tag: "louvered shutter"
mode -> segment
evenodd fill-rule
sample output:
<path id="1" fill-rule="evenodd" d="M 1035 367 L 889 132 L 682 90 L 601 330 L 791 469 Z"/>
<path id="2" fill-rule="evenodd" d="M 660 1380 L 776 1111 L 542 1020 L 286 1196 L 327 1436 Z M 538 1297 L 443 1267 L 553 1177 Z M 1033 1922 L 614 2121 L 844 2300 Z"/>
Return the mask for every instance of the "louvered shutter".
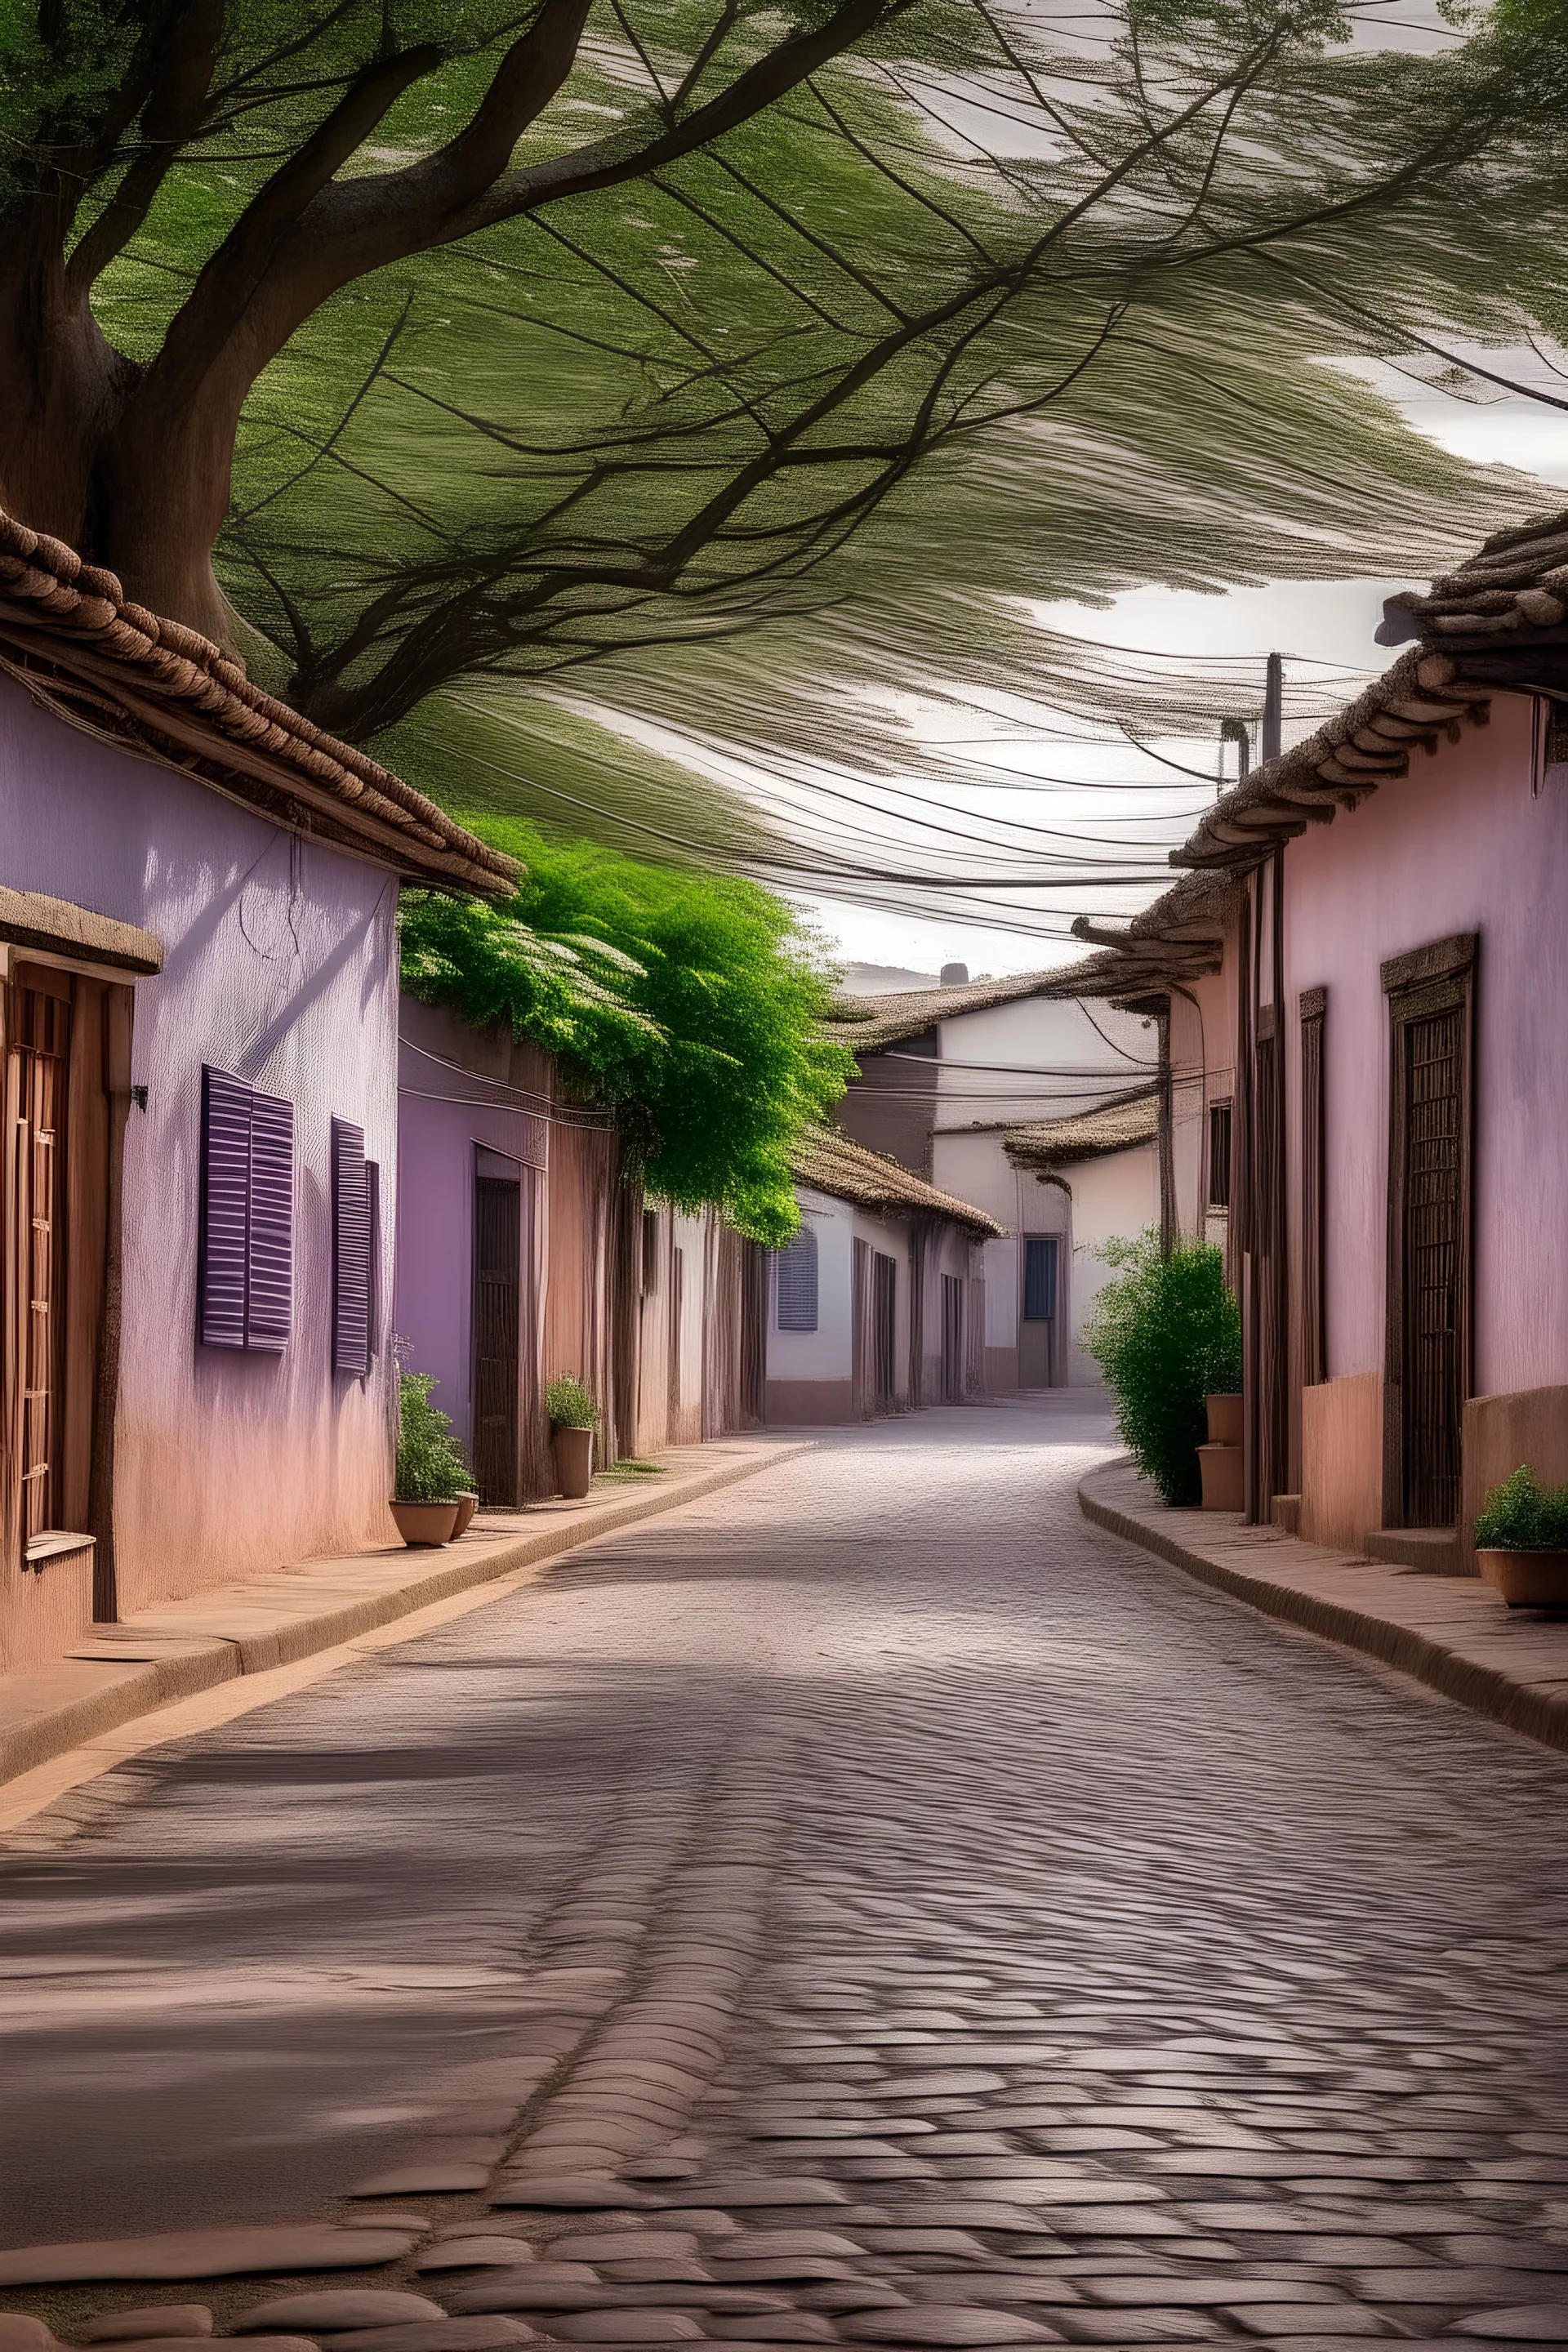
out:
<path id="1" fill-rule="evenodd" d="M 367 1364 L 374 1360 L 378 1345 L 380 1313 L 381 1236 L 381 1166 L 375 1160 L 365 1160 L 365 1190 L 367 1233 L 366 1342 Z"/>
<path id="2" fill-rule="evenodd" d="M 287 1346 L 291 1328 L 293 1193 L 293 1106 L 288 1100 L 256 1092 L 251 1096 L 251 1127 L 247 1293 L 245 1344 L 252 1350 L 281 1353 Z"/>
<path id="3" fill-rule="evenodd" d="M 333 1307 L 332 1341 L 334 1371 L 361 1378 L 368 1371 L 370 1360 L 370 1289 L 371 1258 L 370 1206 L 363 1129 L 334 1117 L 331 1123 L 333 1243 Z"/>
<path id="4" fill-rule="evenodd" d="M 202 1171 L 199 1249 L 199 1339 L 207 1346 L 243 1349 L 247 1344 L 252 1089 L 231 1075 L 209 1066 L 203 1071 Z"/>
<path id="5" fill-rule="evenodd" d="M 790 1244 L 777 1254 L 777 1327 L 782 1331 L 815 1332 L 818 1326 L 818 1272 L 816 1234 L 805 1226 Z"/>

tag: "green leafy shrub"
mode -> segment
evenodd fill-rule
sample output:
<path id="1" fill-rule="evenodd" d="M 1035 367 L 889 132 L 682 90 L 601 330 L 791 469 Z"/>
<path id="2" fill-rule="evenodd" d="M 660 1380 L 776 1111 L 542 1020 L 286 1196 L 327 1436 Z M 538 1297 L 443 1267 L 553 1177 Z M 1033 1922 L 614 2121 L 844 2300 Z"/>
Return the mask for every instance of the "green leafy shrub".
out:
<path id="1" fill-rule="evenodd" d="M 1188 1506 L 1202 1499 L 1197 1448 L 1206 1438 L 1205 1399 L 1210 1393 L 1232 1393 L 1242 1386 L 1241 1330 L 1237 1303 L 1226 1286 L 1222 1251 L 1208 1242 L 1183 1244 L 1164 1258 L 1152 1228 L 1135 1239 L 1105 1243 L 1099 1255 L 1118 1272 L 1101 1289 L 1084 1328 L 1084 1344 L 1100 1363 L 1116 1402 L 1118 1429 L 1140 1473 L 1151 1480 L 1167 1505 Z"/>
<path id="2" fill-rule="evenodd" d="M 399 1435 L 396 1456 L 396 1500 L 411 1502 L 447 1501 L 471 1488 L 469 1469 L 459 1443 L 446 1433 L 451 1429 L 451 1416 L 431 1405 L 430 1397 L 437 1381 L 435 1376 L 405 1372 L 401 1375 Z"/>
<path id="3" fill-rule="evenodd" d="M 468 821 L 528 867 L 517 897 L 500 907 L 405 891 L 401 917 L 404 984 L 421 1000 L 447 1005 L 479 1029 L 500 1024 L 556 1055 L 565 1075 L 616 1108 L 647 1189 L 690 1213 L 712 1205 L 740 1232 L 772 1247 L 788 1242 L 799 1223 L 789 1160 L 802 1132 L 827 1116 L 855 1068 L 850 1055 L 818 1034 L 833 979 L 817 941 L 785 902 L 747 879 L 649 866 L 584 842 L 555 840 L 515 821 L 479 816 Z"/>
<path id="4" fill-rule="evenodd" d="M 599 1419 L 598 1408 L 591 1394 L 574 1376 L 562 1375 L 550 1381 L 545 1391 L 545 1403 L 548 1418 L 553 1425 L 569 1429 L 591 1429 L 597 1425 Z"/>
<path id="5" fill-rule="evenodd" d="M 1479 1549 L 1514 1550 L 1568 1550 L 1568 1486 L 1545 1490 L 1538 1485 L 1532 1467 L 1521 1465 L 1507 1479 L 1490 1491 L 1476 1522 L 1474 1542 Z"/>

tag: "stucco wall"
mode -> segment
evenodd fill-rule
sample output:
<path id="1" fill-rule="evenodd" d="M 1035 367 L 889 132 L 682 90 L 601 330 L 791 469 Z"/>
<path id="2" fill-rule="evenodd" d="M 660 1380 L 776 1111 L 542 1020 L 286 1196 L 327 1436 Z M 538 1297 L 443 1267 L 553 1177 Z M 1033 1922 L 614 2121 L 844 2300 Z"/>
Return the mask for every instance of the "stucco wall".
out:
<path id="1" fill-rule="evenodd" d="M 288 1560 L 390 1540 L 390 1365 L 384 1344 L 368 1381 L 333 1377 L 331 1361 L 330 1118 L 335 1114 L 359 1123 L 382 1173 L 381 1296 L 384 1343 L 395 1202 L 395 878 L 377 867 L 285 834 L 203 786 L 115 751 L 37 710 L 13 681 L 0 677 L 0 881 L 53 895 L 153 930 L 165 947 L 163 972 L 137 982 L 132 1079 L 148 1089 L 147 1111 L 131 1110 L 125 1140 L 123 1292 L 114 1523 L 121 1613 L 223 1579 L 258 1575 Z M 202 1064 L 206 1061 L 292 1101 L 296 1111 L 293 1339 L 280 1359 L 197 1348 L 195 1335 Z"/>
<path id="2" fill-rule="evenodd" d="M 548 1108 L 549 1058 L 535 1049 L 517 1047 L 505 1031 L 478 1034 L 447 1012 L 405 996 L 399 1013 L 398 1201 L 395 1321 L 412 1370 L 434 1374 L 438 1383 L 431 1402 L 453 1417 L 455 1433 L 467 1447 L 472 1441 L 473 1229 L 477 1149 L 484 1147 L 516 1163 L 520 1172 L 548 1158 L 548 1128 L 538 1115 Z M 537 1097 L 536 1110 L 503 1099 L 501 1087 Z"/>
<path id="3" fill-rule="evenodd" d="M 938 1121 L 946 1129 L 978 1121 L 1014 1123 L 1074 1114 L 1098 1106 L 1110 1087 L 1139 1085 L 1157 1063 L 1157 1035 L 1152 1024 L 1099 1002 L 1088 1006 L 1075 998 L 1027 998 L 953 1016 L 939 1024 L 940 1054 Z M 1007 1074 L 1011 1068 L 1020 1073 L 1016 1091 Z M 1074 1073 L 1083 1073 L 1081 1087 L 1075 1086 Z"/>
<path id="4" fill-rule="evenodd" d="M 1098 1363 L 1083 1349 L 1082 1330 L 1096 1297 L 1113 1271 L 1097 1254 L 1107 1239 L 1133 1238 L 1159 1218 L 1158 1160 L 1152 1143 L 1064 1166 L 1061 1172 L 1071 1192 L 1070 1344 L 1068 1367 L 1068 1385 L 1100 1385 L 1102 1377 Z"/>
<path id="5" fill-rule="evenodd" d="M 1568 1383 L 1568 1154 L 1561 1148 L 1568 1096 L 1568 936 L 1562 878 L 1568 866 L 1568 788 L 1555 780 L 1532 798 L 1530 703 L 1522 697 L 1498 696 L 1490 725 L 1415 761 L 1410 777 L 1384 785 L 1359 809 L 1290 843 L 1286 858 L 1287 1100 L 1300 1103 L 1298 995 L 1304 987 L 1326 985 L 1327 1336 L 1331 1376 L 1383 1369 L 1388 1121 L 1388 1014 L 1378 967 L 1388 957 L 1460 931 L 1478 931 L 1475 1078 L 1475 1389 L 1481 1394 Z"/>

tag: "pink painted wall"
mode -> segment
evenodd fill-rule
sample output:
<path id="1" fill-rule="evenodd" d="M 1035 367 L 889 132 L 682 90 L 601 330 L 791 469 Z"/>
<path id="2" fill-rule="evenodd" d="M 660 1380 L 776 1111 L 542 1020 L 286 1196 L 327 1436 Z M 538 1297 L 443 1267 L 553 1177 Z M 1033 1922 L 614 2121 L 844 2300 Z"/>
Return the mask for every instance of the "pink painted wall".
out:
<path id="1" fill-rule="evenodd" d="M 1388 1112 L 1388 1015 L 1378 969 L 1383 959 L 1461 931 L 1477 930 L 1475 1151 L 1475 1390 L 1479 1395 L 1568 1382 L 1568 785 L 1556 777 L 1531 797 L 1531 712 L 1526 698 L 1499 695 L 1490 725 L 1416 761 L 1408 778 L 1384 785 L 1357 809 L 1292 841 L 1286 853 L 1286 1008 L 1288 1125 L 1292 1136 L 1291 1202 L 1298 1198 L 1294 1140 L 1300 1108 L 1298 993 L 1310 985 L 1326 985 L 1327 1326 L 1330 1377 L 1383 1369 Z"/>
<path id="2" fill-rule="evenodd" d="M 284 833 L 210 789 L 112 749 L 36 709 L 19 687 L 0 677 L 0 882 L 52 895 L 153 930 L 164 944 L 163 972 L 136 982 L 132 1080 L 148 1087 L 148 1110 L 131 1109 L 125 1147 L 122 1345 L 118 1419 L 115 1531 L 121 1614 L 226 1579 L 257 1576 L 291 1560 L 390 1540 L 390 1370 L 385 1349 L 366 1381 L 333 1376 L 331 1360 L 330 1118 L 357 1121 L 382 1171 L 381 1298 L 390 1300 L 395 1182 L 396 877 L 378 867 Z M 224 1067 L 295 1104 L 294 1337 L 281 1359 L 201 1349 L 195 1339 L 202 1063 Z"/>

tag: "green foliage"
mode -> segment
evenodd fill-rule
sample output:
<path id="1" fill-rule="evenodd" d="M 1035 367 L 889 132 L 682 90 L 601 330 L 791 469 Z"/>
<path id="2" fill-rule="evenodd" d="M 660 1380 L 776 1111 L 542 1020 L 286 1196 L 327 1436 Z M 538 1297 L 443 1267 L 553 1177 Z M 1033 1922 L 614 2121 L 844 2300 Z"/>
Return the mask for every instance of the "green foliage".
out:
<path id="1" fill-rule="evenodd" d="M 545 1410 L 552 1425 L 573 1430 L 591 1429 L 597 1426 L 600 1417 L 597 1404 L 584 1386 L 574 1375 L 563 1374 L 551 1381 L 545 1390 Z"/>
<path id="2" fill-rule="evenodd" d="M 1506 1480 L 1490 1491 L 1475 1525 L 1474 1542 L 1479 1549 L 1514 1550 L 1568 1550 L 1568 1486 L 1546 1490 L 1538 1486 L 1533 1469 L 1522 1465 Z"/>
<path id="3" fill-rule="evenodd" d="M 435 1376 L 405 1372 L 401 1375 L 399 1435 L 396 1456 L 396 1500 L 413 1502 L 447 1501 L 470 1487 L 470 1471 L 459 1444 L 447 1433 L 452 1426 L 451 1416 L 431 1405 L 430 1397 L 437 1381 Z"/>
<path id="4" fill-rule="evenodd" d="M 802 1131 L 826 1115 L 854 1070 L 850 1056 L 816 1035 L 831 980 L 816 941 L 784 902 L 749 881 L 647 866 L 584 843 L 553 841 L 516 823 L 483 821 L 479 829 L 528 866 L 517 898 L 500 908 L 409 893 L 402 911 L 404 983 L 424 1001 L 446 1004 L 477 1028 L 507 1021 L 514 1034 L 556 1053 L 568 1075 L 616 1107 L 649 1190 L 688 1211 L 715 1206 L 739 1231 L 773 1246 L 790 1238 L 797 1219 L 789 1159 Z"/>
<path id="5" fill-rule="evenodd" d="M 1242 1378 L 1241 1331 L 1238 1305 L 1226 1287 L 1222 1251 L 1208 1242 L 1183 1244 L 1163 1258 L 1157 1232 L 1151 1229 L 1136 1239 L 1105 1243 L 1099 1255 L 1119 1271 L 1100 1291 L 1084 1330 L 1084 1344 L 1100 1364 L 1116 1402 L 1118 1428 L 1141 1474 L 1152 1481 L 1166 1504 L 1184 1507 L 1199 1501 L 1202 1488 L 1196 1448 L 1205 1438 L 1205 1396 L 1238 1391 Z"/>

